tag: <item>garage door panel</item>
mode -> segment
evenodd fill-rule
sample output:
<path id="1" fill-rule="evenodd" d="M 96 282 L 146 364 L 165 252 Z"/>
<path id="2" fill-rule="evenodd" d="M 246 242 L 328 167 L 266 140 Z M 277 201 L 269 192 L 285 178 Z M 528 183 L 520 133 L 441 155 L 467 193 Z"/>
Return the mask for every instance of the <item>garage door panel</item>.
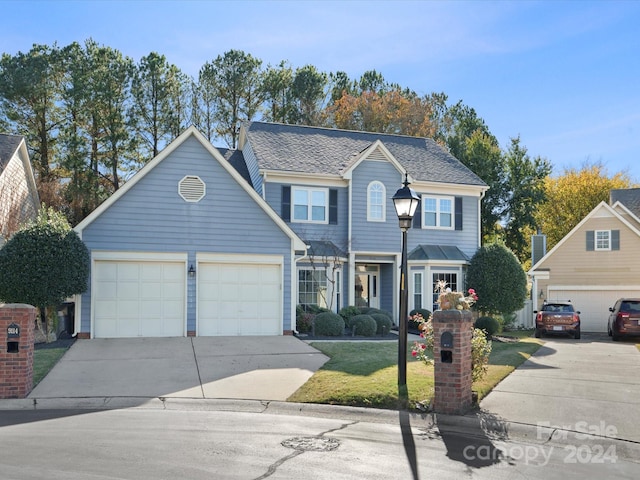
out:
<path id="1" fill-rule="evenodd" d="M 598 332 L 603 333 L 607 331 L 607 324 L 609 313 L 608 308 L 612 306 L 618 298 L 629 296 L 640 296 L 640 291 L 634 290 L 613 290 L 604 288 L 589 290 L 574 290 L 556 289 L 552 288 L 549 293 L 549 301 L 556 300 L 570 300 L 576 310 L 580 311 L 581 325 L 581 330 L 585 332 Z"/>
<path id="2" fill-rule="evenodd" d="M 105 261 L 95 262 L 94 285 L 94 322 L 93 331 L 95 337 L 180 336 L 184 336 L 185 310 L 185 262 Z"/>
<path id="3" fill-rule="evenodd" d="M 281 266 L 277 264 L 252 264 L 248 263 L 232 264 L 200 263 L 198 285 L 198 335 L 277 335 L 282 333 L 282 313 Z"/>

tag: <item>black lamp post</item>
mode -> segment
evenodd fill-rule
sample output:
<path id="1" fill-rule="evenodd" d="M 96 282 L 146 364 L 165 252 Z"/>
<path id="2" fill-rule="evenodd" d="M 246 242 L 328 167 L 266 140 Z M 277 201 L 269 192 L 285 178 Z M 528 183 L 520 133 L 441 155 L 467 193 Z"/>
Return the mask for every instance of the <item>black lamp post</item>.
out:
<path id="1" fill-rule="evenodd" d="M 399 221 L 399 225 L 402 231 L 402 249 L 400 283 L 400 308 L 399 331 L 398 356 L 398 387 L 406 387 L 407 342 L 408 326 L 408 291 L 406 278 L 407 276 L 407 230 L 411 228 L 413 217 L 419 202 L 420 198 L 413 189 L 409 188 L 408 175 L 405 174 L 404 186 L 398 190 L 392 198 Z"/>

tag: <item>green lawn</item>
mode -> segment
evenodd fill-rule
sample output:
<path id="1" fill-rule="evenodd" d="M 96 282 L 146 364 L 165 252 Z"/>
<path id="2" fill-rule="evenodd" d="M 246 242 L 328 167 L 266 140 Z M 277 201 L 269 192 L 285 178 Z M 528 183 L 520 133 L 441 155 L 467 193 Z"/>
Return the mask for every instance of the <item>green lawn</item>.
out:
<path id="1" fill-rule="evenodd" d="M 65 353 L 69 348 L 48 348 L 46 349 L 38 349 L 34 351 L 33 370 L 33 386 L 35 387 L 49 372 Z"/>
<path id="2" fill-rule="evenodd" d="M 313 342 L 312 346 L 331 358 L 313 377 L 287 400 L 294 402 L 331 404 L 341 405 L 386 408 L 414 408 L 419 403 L 428 403 L 433 395 L 433 366 L 427 366 L 411 357 L 409 344 L 407 371 L 408 405 L 399 398 L 397 382 L 397 362 L 398 358 L 397 342 L 359 342 L 337 341 L 335 342 Z M 487 376 L 480 382 L 473 384 L 473 388 L 481 398 L 540 347 L 542 343 L 531 336 L 531 330 L 520 332 L 509 332 L 508 335 L 518 337 L 519 341 L 511 343 L 494 342 Z"/>

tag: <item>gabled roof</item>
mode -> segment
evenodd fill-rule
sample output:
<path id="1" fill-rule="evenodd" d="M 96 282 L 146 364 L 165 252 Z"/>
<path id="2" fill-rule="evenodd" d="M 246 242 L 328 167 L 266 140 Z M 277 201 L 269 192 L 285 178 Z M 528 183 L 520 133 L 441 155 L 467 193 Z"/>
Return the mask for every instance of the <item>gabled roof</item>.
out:
<path id="1" fill-rule="evenodd" d="M 292 241 L 294 250 L 306 250 L 306 245 L 281 218 L 251 186 L 236 168 L 229 161 L 239 162 L 239 158 L 234 156 L 235 152 L 225 150 L 225 154 L 230 158 L 228 162 L 221 154 L 195 127 L 191 126 L 172 142 L 140 170 L 128 181 L 73 229 L 81 236 L 82 231 L 95 220 L 122 196 L 131 189 L 143 178 L 191 136 L 198 140 L 211 155 L 235 180 L 245 191 L 267 214 Z"/>
<path id="2" fill-rule="evenodd" d="M 446 261 L 469 262 L 470 258 L 456 246 L 448 245 L 430 245 L 419 245 L 408 254 L 408 260 L 431 260 Z"/>
<path id="3" fill-rule="evenodd" d="M 610 192 L 610 205 L 613 205 L 618 202 L 622 204 L 633 214 L 640 219 L 640 188 L 631 188 L 627 189 L 612 189 Z"/>
<path id="4" fill-rule="evenodd" d="M 252 122 L 245 127 L 244 137 L 250 143 L 260 169 L 270 171 L 295 172 L 342 176 L 363 153 L 379 140 L 415 181 L 470 185 L 486 187 L 486 183 L 444 149 L 431 139 L 425 138 L 344 130 L 273 123 Z"/>
<path id="5" fill-rule="evenodd" d="M 14 135 L 4 134 L 0 134 L 0 175 L 3 171 L 6 166 L 16 153 L 17 150 L 24 138 L 25 137 Z"/>
<path id="6" fill-rule="evenodd" d="M 543 262 L 544 262 L 551 256 L 577 231 L 586 223 L 591 219 L 597 216 L 601 216 L 605 215 L 616 218 L 633 232 L 640 237 L 640 230 L 626 219 L 613 207 L 602 201 L 566 235 L 529 270 L 528 274 L 533 274 Z M 541 271 L 545 269 L 538 269 Z"/>

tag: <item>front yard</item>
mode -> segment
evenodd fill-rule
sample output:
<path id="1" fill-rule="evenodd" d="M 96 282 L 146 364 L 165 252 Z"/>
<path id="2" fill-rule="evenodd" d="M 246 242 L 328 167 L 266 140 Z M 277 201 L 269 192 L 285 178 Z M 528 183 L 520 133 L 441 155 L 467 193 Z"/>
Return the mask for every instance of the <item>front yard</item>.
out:
<path id="1" fill-rule="evenodd" d="M 287 400 L 294 402 L 315 403 L 396 409 L 400 407 L 413 409 L 423 407 L 432 399 L 434 382 L 433 367 L 413 359 L 409 351 L 413 342 L 409 342 L 407 373 L 408 405 L 404 405 L 398 396 L 397 375 L 397 367 L 398 347 L 396 342 L 359 342 L 338 341 L 334 342 L 312 342 L 312 346 L 331 358 L 312 378 Z M 480 399 L 539 348 L 543 343 L 532 337 L 532 331 L 508 332 L 510 337 L 517 337 L 511 342 L 494 341 L 489 363 L 488 375 L 481 381 L 473 384 L 473 388 L 478 394 Z"/>

